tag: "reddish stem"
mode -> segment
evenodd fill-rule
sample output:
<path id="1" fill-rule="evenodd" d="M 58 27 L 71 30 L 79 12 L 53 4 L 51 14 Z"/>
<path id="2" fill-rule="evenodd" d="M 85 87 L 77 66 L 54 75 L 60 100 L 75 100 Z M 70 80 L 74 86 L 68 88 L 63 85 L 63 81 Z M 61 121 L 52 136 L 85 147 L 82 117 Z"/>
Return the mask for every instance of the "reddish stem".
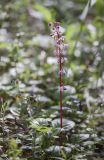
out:
<path id="1" fill-rule="evenodd" d="M 63 85 L 62 80 L 62 61 L 61 63 L 62 59 L 61 61 L 62 57 L 62 54 L 60 48 L 61 47 L 58 48 L 59 54 L 59 76 L 60 90 L 60 126 L 62 129 L 62 89 Z M 59 29 L 58 30 L 57 34 L 58 32 L 58 40 L 60 38 Z M 59 40 L 59 44 L 60 46 L 60 42 Z"/>
<path id="2" fill-rule="evenodd" d="M 61 129 L 63 125 L 62 118 L 63 118 L 62 115 L 63 117 L 62 112 L 62 93 L 63 89 L 62 74 L 62 62 L 63 64 L 62 60 L 64 60 L 64 57 L 62 51 L 63 53 L 63 48 L 62 47 L 64 46 L 63 39 L 61 36 L 62 36 L 62 34 L 60 30 L 60 23 L 58 22 L 56 22 L 52 25 L 51 23 L 48 25 L 52 27 L 52 32 L 51 36 L 55 38 L 54 39 L 56 44 L 56 52 L 57 54 L 56 55 L 58 56 L 59 68 L 59 77 L 60 91 L 60 125 Z"/>
<path id="3" fill-rule="evenodd" d="M 60 73 L 59 71 L 60 75 L 59 73 L 60 86 L 60 126 L 62 129 L 62 85 L 63 87 L 62 80 L 62 67 L 61 58 L 62 58 L 60 53 L 60 57 L 58 58 L 60 58 L 59 63 L 59 69 Z"/>

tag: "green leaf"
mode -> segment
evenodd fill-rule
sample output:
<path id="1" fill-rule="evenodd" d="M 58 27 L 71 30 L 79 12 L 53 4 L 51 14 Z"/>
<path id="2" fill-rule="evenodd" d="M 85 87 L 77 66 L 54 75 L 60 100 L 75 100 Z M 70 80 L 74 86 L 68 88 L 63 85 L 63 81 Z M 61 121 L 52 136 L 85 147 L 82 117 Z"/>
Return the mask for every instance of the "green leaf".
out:
<path id="1" fill-rule="evenodd" d="M 65 160 L 66 159 L 66 155 L 64 151 L 62 149 L 61 152 L 62 156 Z"/>
<path id="2" fill-rule="evenodd" d="M 82 21 L 86 19 L 89 9 L 90 5 L 90 1 L 88 0 L 88 2 L 83 11 L 79 18 L 81 19 L 79 20 L 83 20 Z"/>
<path id="3" fill-rule="evenodd" d="M 42 13 L 44 17 L 44 19 L 48 22 L 54 21 L 53 20 L 53 18 L 50 11 L 45 7 L 41 6 L 40 4 L 36 3 L 35 5 L 35 9 L 36 9 Z"/>
<path id="4" fill-rule="evenodd" d="M 91 0 L 90 4 L 92 8 L 92 6 L 96 3 L 96 0 Z"/>
<path id="5" fill-rule="evenodd" d="M 73 128 L 74 128 L 75 124 L 76 123 L 72 121 L 67 119 L 63 118 L 63 127 L 64 131 L 68 131 Z M 52 122 L 52 126 L 58 129 L 59 131 L 60 129 L 60 118 L 56 118 L 58 119 L 54 119 Z"/>
<path id="6" fill-rule="evenodd" d="M 44 122 L 44 119 L 36 119 L 38 120 L 33 120 L 31 123 L 30 127 L 34 129 L 38 132 L 46 133 L 51 131 L 52 127 L 47 127 L 46 124 L 47 126 L 47 121 Z M 43 120 L 43 122 L 41 121 L 39 120 Z"/>
<path id="7" fill-rule="evenodd" d="M 44 127 L 46 126 L 42 127 L 44 126 L 39 126 L 35 128 L 38 132 L 46 133 L 50 131 L 51 131 L 52 127 Z"/>
<path id="8" fill-rule="evenodd" d="M 66 39 L 68 40 L 74 37 L 76 33 L 78 33 L 80 28 L 80 24 L 78 23 L 73 23 L 69 25 L 68 26 L 66 32 Z M 76 29 L 77 27 L 77 31 Z"/>

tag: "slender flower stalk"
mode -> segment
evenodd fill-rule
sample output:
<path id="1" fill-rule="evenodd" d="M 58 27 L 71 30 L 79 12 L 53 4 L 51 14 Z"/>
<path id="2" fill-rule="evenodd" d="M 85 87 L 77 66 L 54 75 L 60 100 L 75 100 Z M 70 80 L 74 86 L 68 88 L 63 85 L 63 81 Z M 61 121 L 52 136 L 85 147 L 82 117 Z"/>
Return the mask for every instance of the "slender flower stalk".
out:
<path id="1" fill-rule="evenodd" d="M 54 38 L 55 44 L 55 53 L 58 59 L 59 67 L 59 76 L 60 92 L 60 126 L 62 129 L 63 125 L 62 118 L 63 120 L 62 111 L 62 93 L 64 89 L 62 77 L 63 73 L 64 75 L 63 64 L 65 60 L 64 55 L 64 51 L 67 47 L 69 45 L 65 44 L 64 43 L 64 38 L 61 31 L 61 27 L 59 22 L 54 22 L 56 23 L 49 23 L 49 25 L 51 28 L 52 34 L 50 35 Z"/>

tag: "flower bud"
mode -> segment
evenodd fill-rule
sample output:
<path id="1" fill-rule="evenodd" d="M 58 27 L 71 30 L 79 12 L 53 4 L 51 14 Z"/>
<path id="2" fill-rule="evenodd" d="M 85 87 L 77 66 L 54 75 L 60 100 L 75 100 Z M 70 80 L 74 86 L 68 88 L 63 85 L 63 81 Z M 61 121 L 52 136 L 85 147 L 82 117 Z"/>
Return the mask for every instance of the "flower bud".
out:
<path id="1" fill-rule="evenodd" d="M 48 25 L 50 27 L 52 27 L 52 22 L 49 22 Z"/>
<path id="2" fill-rule="evenodd" d="M 66 72 L 63 68 L 60 72 L 59 70 L 59 75 L 62 74 L 60 75 L 65 75 L 66 73 Z"/>
<path id="3" fill-rule="evenodd" d="M 64 49 L 68 49 L 69 47 L 69 45 L 68 44 L 64 44 Z"/>

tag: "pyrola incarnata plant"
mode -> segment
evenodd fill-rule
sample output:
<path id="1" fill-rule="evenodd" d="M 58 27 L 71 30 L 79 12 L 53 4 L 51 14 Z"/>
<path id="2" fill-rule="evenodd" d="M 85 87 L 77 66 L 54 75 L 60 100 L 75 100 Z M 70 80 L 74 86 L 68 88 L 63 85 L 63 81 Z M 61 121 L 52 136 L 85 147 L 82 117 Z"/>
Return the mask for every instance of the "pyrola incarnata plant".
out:
<path id="1" fill-rule="evenodd" d="M 49 23 L 49 27 L 51 28 L 51 33 L 52 31 L 51 35 L 54 39 L 55 43 L 55 53 L 58 59 L 59 67 L 59 75 L 60 91 L 60 127 L 62 128 L 63 125 L 62 120 L 62 93 L 64 89 L 62 78 L 62 76 L 65 72 L 63 69 L 63 64 L 65 61 L 64 52 L 66 48 L 67 50 L 68 46 L 68 45 L 64 43 L 64 36 L 62 34 L 61 27 L 59 22 L 54 22 L 56 23 Z"/>

